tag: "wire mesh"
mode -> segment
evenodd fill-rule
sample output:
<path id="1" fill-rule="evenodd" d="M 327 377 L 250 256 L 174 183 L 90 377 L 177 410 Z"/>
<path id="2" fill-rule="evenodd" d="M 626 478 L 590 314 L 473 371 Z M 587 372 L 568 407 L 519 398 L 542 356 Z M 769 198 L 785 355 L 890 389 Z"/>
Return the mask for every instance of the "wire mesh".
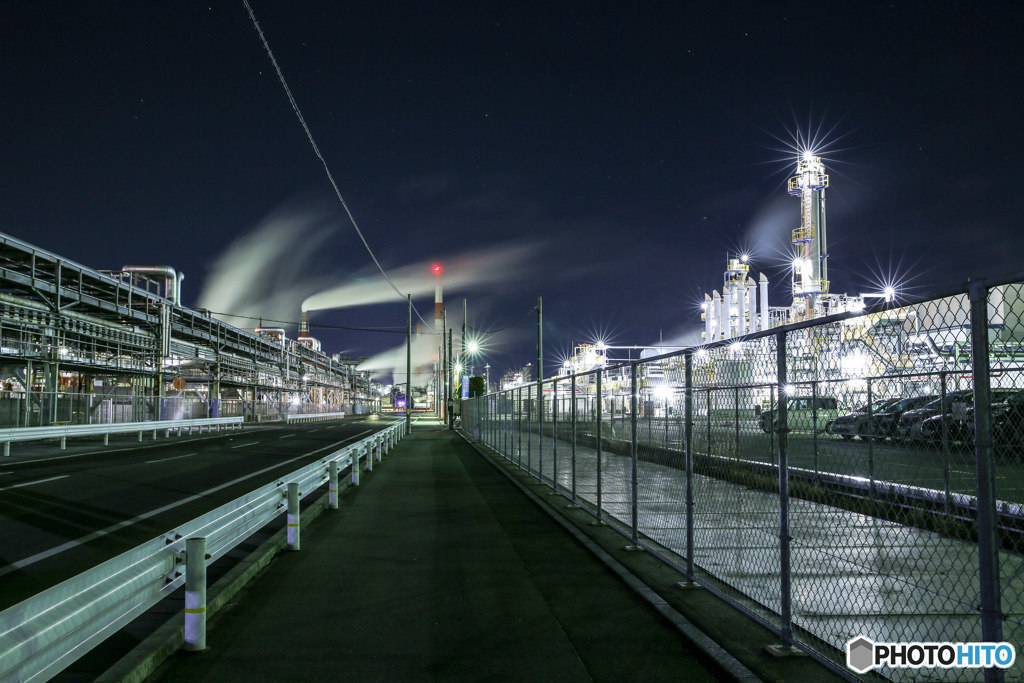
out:
<path id="1" fill-rule="evenodd" d="M 876 642 L 1008 640 L 1019 652 L 1024 646 L 1024 389 L 1024 284 L 1012 283 L 786 327 L 624 365 L 605 365 L 589 372 L 501 392 L 490 399 L 502 426 L 492 444 L 497 450 L 594 514 L 747 611 L 841 669 L 846 642 L 861 634 Z M 978 671 L 932 668 L 927 675 L 945 680 L 972 680 Z M 916 678 L 920 671 L 883 669 L 879 673 L 898 680 Z M 1016 669 L 1006 679 L 1021 680 Z"/>

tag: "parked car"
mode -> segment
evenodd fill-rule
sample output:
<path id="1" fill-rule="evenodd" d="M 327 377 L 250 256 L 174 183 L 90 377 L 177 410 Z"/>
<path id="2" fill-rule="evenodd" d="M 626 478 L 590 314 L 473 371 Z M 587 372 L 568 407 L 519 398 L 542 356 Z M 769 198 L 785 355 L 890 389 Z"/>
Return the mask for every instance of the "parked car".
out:
<path id="1" fill-rule="evenodd" d="M 973 443 L 975 434 L 974 417 L 973 392 L 966 399 L 949 403 L 945 414 L 938 414 L 925 419 L 921 425 L 921 439 L 934 442 L 941 442 L 943 438 L 943 423 L 945 419 L 945 437 L 951 442 Z M 993 417 L 998 413 L 1006 411 L 1006 401 L 1020 392 L 1015 389 L 1000 389 L 990 389 L 990 401 Z"/>
<path id="2" fill-rule="evenodd" d="M 816 397 L 792 397 L 787 400 L 787 423 L 790 432 L 802 432 L 807 433 L 824 432 L 825 425 L 833 421 L 845 409 L 835 397 L 823 396 Z M 760 427 L 766 433 L 777 431 L 778 424 L 778 408 L 774 407 L 771 411 L 762 412 L 758 419 Z"/>
<path id="3" fill-rule="evenodd" d="M 935 399 L 935 395 L 920 395 L 900 399 L 879 411 L 873 417 L 873 428 L 875 436 L 881 439 L 896 438 L 899 419 L 904 413 L 922 407 Z"/>
<path id="4" fill-rule="evenodd" d="M 1024 389 L 1013 394 L 1001 403 L 993 404 L 992 409 L 992 426 L 993 444 L 999 453 L 1012 455 L 1017 459 L 1024 459 L 1024 414 Z"/>
<path id="5" fill-rule="evenodd" d="M 958 403 L 963 404 L 970 400 L 973 395 L 973 390 L 961 390 L 947 393 L 945 397 L 933 397 L 931 401 L 921 407 L 904 412 L 899 419 L 896 431 L 895 438 L 902 441 L 918 441 L 922 439 L 922 424 L 926 419 L 943 414 L 943 401 L 945 401 L 945 411 L 950 413 L 953 405 Z"/>
<path id="6" fill-rule="evenodd" d="M 877 399 L 869 405 L 865 404 L 848 413 L 838 417 L 826 426 L 826 432 L 839 435 L 846 440 L 850 440 L 855 436 L 859 436 L 864 439 L 869 437 L 869 431 L 876 432 L 874 425 L 875 415 L 902 399 L 898 398 Z"/>

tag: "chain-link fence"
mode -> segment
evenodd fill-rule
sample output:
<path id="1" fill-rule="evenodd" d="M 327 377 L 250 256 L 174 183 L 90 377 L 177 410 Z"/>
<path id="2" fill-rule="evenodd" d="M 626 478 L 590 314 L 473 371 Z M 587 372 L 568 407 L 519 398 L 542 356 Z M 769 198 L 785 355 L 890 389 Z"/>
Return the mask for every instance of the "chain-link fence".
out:
<path id="1" fill-rule="evenodd" d="M 861 634 L 875 642 L 1011 642 L 1019 652 L 1024 646 L 1024 289 L 1019 279 L 996 285 L 977 283 L 953 295 L 805 322 L 645 360 L 527 385 L 463 402 L 463 424 L 471 435 L 680 570 L 690 580 L 712 590 L 777 632 L 782 648 L 796 646 L 844 672 L 846 642 Z M 975 680 L 978 669 L 877 670 L 893 679 Z M 1024 678 L 1017 667 L 1003 672 L 1010 681 Z"/>
<path id="2" fill-rule="evenodd" d="M 348 415 L 362 415 L 379 412 L 379 401 L 371 399 L 354 399 L 346 403 L 336 403 L 263 399 L 252 401 L 237 399 L 208 400 L 199 396 L 178 396 L 170 397 L 52 392 L 1 391 L 0 396 L 0 427 L 33 427 L 37 426 L 101 424 L 169 420 L 200 419 L 215 417 L 243 417 L 248 421 L 270 421 L 283 419 L 287 415 L 318 413 L 344 413 Z"/>

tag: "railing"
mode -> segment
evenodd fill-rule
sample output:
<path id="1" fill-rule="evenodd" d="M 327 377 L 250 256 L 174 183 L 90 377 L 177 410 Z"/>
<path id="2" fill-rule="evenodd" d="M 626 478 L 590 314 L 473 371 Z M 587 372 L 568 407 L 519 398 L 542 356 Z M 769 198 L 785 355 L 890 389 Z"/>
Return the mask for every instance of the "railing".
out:
<path id="1" fill-rule="evenodd" d="M 7 387 L 0 387 L 0 427 L 35 427 L 55 425 L 86 425 L 152 421 L 203 419 L 226 417 L 242 417 L 247 421 L 270 421 L 286 419 L 287 415 L 344 412 L 352 416 L 379 412 L 379 400 L 355 398 L 345 403 L 330 403 L 294 402 L 287 399 L 287 392 L 283 400 L 262 399 L 255 401 L 239 399 L 210 399 L 189 390 L 184 395 L 163 397 L 155 396 L 141 396 L 119 393 L 25 392 L 24 388 L 7 383 Z"/>
<path id="2" fill-rule="evenodd" d="M 1008 642 L 1024 650 L 1024 276 L 955 287 L 940 297 L 872 306 L 866 312 L 822 318 L 664 356 L 516 388 L 463 402 L 463 430 L 624 535 L 632 546 L 643 547 L 776 632 L 780 651 L 797 647 L 845 675 L 845 644 L 860 634 L 875 642 Z M 901 681 L 925 673 L 947 680 L 976 680 L 978 669 L 885 669 L 876 672 Z M 645 367 L 652 363 L 663 369 L 663 379 L 645 379 Z M 895 355 L 909 359 L 896 368 L 879 360 Z M 1020 678 L 1020 668 L 1005 672 L 1008 679 Z"/>
<path id="3" fill-rule="evenodd" d="M 0 680 L 45 681 L 185 583 L 188 570 L 185 561 L 186 538 L 206 538 L 205 553 L 209 556 L 200 572 L 280 514 L 289 513 L 289 543 L 298 541 L 298 498 L 318 489 L 342 468 L 352 465 L 353 483 L 358 483 L 360 461 L 365 461 L 368 470 L 405 434 L 405 422 L 399 422 L 369 437 L 341 449 L 252 492 L 18 604 L 0 612 Z M 334 481 L 330 495 L 336 506 L 337 485 Z"/>
<path id="4" fill-rule="evenodd" d="M 57 425 L 45 427 L 33 427 L 0 429 L 0 441 L 4 446 L 4 456 L 10 456 L 10 443 L 15 442 L 24 442 L 60 438 L 60 449 L 65 450 L 67 438 L 102 435 L 107 446 L 110 434 L 137 433 L 141 442 L 145 433 L 152 432 L 154 439 L 161 430 L 169 437 L 171 431 L 176 431 L 180 434 L 186 428 L 190 434 L 194 427 L 202 432 L 203 428 L 234 428 L 242 425 L 243 419 L 239 417 L 190 420 L 175 420 L 109 424 L 83 425 Z"/>
<path id="5" fill-rule="evenodd" d="M 286 422 L 320 421 L 341 419 L 345 417 L 345 412 L 335 412 L 333 413 L 322 413 L 300 414 L 296 415 L 292 414 L 285 415 Z"/>

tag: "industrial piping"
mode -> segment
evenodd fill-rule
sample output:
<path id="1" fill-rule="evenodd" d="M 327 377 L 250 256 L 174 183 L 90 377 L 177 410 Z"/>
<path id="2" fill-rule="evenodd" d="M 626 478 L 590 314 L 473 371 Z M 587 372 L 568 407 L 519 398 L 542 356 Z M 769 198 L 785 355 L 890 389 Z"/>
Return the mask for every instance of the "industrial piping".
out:
<path id="1" fill-rule="evenodd" d="M 178 273 L 173 267 L 165 266 L 126 265 L 122 267 L 122 272 L 136 273 L 150 275 L 162 275 L 164 278 L 164 298 L 170 299 L 174 305 L 181 305 L 180 297 L 181 289 L 181 283 L 185 277 L 183 273 Z"/>

